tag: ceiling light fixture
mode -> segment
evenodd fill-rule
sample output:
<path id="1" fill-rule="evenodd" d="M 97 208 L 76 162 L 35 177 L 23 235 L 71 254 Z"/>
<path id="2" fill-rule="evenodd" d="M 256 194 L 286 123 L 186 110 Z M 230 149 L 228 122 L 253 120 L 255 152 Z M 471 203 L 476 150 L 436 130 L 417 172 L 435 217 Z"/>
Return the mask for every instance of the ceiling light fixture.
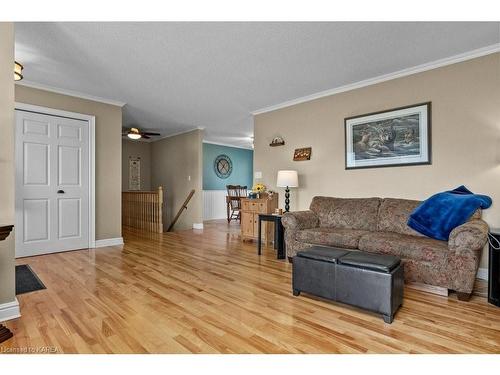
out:
<path id="1" fill-rule="evenodd" d="M 136 140 L 141 138 L 142 137 L 138 129 L 136 128 L 131 128 L 127 135 L 130 138 Z"/>
<path id="2" fill-rule="evenodd" d="M 23 65 L 15 61 L 14 68 L 14 79 L 15 81 L 19 81 L 23 79 L 22 71 L 24 67 L 23 66 Z"/>

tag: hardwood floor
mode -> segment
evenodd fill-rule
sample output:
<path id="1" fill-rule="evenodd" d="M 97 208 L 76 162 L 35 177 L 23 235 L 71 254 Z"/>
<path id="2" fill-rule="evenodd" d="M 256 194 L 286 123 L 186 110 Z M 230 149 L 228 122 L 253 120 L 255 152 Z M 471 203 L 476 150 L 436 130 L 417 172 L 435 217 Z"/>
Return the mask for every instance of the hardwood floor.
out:
<path id="1" fill-rule="evenodd" d="M 406 288 L 403 307 L 398 312 L 392 325 L 385 324 L 380 316 L 342 305 L 302 296 L 293 298 L 291 291 L 291 264 L 275 258 L 274 249 L 265 249 L 262 256 L 257 257 L 255 244 L 240 242 L 236 226 L 218 222 L 207 224 L 205 230 L 145 235 L 129 230 L 125 231 L 125 247 L 112 247 L 55 254 L 21 259 L 18 264 L 30 264 L 48 289 L 18 296 L 23 317 L 6 323 L 16 336 L 0 345 L 0 353 L 33 348 L 48 347 L 57 352 L 74 353 L 401 353 L 500 353 L 500 308 L 487 304 L 485 298 L 474 296 L 469 303 L 458 301 L 454 295 L 446 298 Z"/>

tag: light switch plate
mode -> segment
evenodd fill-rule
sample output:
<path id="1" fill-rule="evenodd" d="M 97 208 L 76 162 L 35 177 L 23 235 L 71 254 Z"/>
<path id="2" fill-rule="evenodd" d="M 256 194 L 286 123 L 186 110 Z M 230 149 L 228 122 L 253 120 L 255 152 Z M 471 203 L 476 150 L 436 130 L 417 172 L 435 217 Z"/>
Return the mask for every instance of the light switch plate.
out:
<path id="1" fill-rule="evenodd" d="M 257 179 L 261 179 L 262 177 L 262 172 L 260 171 L 256 171 L 254 174 L 254 178 Z"/>

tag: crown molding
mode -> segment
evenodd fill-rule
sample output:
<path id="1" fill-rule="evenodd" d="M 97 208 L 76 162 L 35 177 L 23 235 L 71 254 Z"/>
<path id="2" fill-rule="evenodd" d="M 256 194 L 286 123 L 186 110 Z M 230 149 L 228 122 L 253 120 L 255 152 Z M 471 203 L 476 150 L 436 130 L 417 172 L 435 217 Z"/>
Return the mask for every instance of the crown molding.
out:
<path id="1" fill-rule="evenodd" d="M 373 85 L 387 81 L 427 71 L 465 61 L 495 53 L 500 52 L 500 43 L 492 45 L 460 54 L 419 65 L 394 72 L 382 75 L 350 84 L 319 92 L 309 95 L 290 100 L 270 106 L 255 110 L 251 112 L 253 116 L 269 112 L 306 102 L 340 93 L 350 91 L 356 89 Z"/>
<path id="2" fill-rule="evenodd" d="M 168 138 L 176 136 L 181 135 L 192 132 L 198 130 L 203 130 L 206 128 L 202 127 L 194 127 L 196 128 L 191 128 L 187 130 L 174 133 L 162 136 L 153 140 L 153 139 L 150 141 L 148 142 L 155 142 Z"/>
<path id="3" fill-rule="evenodd" d="M 32 88 L 51 92 L 64 95 L 70 96 L 93 101 L 112 105 L 122 107 L 126 104 L 125 102 L 104 98 L 83 93 L 76 91 L 64 89 L 59 88 L 48 85 L 38 83 L 30 81 L 22 80 L 15 83 L 18 85 Z"/>
<path id="4" fill-rule="evenodd" d="M 222 143 L 218 142 L 210 141 L 203 140 L 203 143 L 211 144 L 228 147 L 242 149 L 249 150 L 253 151 L 253 148 L 249 147 L 232 145 L 233 144 Z"/>

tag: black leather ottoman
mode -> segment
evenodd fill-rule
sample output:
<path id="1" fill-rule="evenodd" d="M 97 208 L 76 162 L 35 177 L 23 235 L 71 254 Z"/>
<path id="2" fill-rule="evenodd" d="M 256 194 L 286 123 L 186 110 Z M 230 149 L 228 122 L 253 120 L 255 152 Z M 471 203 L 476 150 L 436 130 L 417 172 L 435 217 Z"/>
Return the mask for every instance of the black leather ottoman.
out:
<path id="1" fill-rule="evenodd" d="M 335 301 L 342 302 L 382 314 L 386 323 L 392 323 L 394 315 L 402 303 L 404 282 L 403 265 L 398 257 L 393 256 L 368 253 L 357 251 L 349 251 L 344 249 L 315 246 L 306 250 L 298 252 L 293 261 L 293 295 L 299 295 L 301 291 Z"/>

